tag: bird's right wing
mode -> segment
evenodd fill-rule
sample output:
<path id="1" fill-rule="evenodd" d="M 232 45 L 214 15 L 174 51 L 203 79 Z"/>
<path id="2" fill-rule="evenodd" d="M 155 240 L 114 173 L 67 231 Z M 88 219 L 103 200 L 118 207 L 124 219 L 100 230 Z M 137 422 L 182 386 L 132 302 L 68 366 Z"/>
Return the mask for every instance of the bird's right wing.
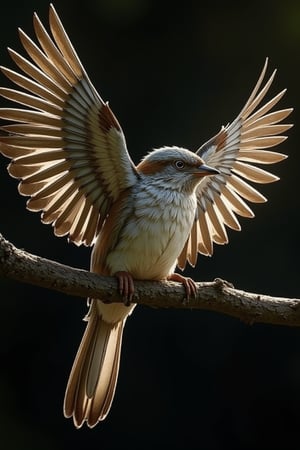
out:
<path id="1" fill-rule="evenodd" d="M 122 129 L 107 103 L 102 100 L 91 83 L 72 45 L 52 4 L 49 13 L 50 28 L 53 38 L 48 33 L 35 13 L 34 18 L 34 28 L 39 45 L 36 44 L 20 29 L 20 39 L 32 62 L 10 49 L 10 55 L 22 73 L 1 67 L 4 74 L 23 90 L 0 88 L 0 94 L 7 99 L 26 106 L 26 109 L 16 108 L 1 108 L 0 118 L 16 123 L 1 127 L 8 134 L 0 137 L 0 152 L 12 160 L 8 169 L 12 176 L 20 179 L 19 192 L 23 195 L 30 196 L 26 206 L 33 211 L 42 211 L 42 222 L 53 224 L 55 234 L 59 236 L 68 235 L 70 240 L 78 244 L 92 245 L 108 213 L 110 206 L 119 196 L 121 192 L 135 184 L 137 176 L 135 167 L 128 153 Z"/>

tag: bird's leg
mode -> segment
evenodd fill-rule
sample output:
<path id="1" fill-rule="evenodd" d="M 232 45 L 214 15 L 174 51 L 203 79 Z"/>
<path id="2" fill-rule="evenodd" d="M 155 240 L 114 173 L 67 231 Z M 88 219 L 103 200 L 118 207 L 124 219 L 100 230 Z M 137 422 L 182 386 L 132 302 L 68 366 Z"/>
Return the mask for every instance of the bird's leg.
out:
<path id="1" fill-rule="evenodd" d="M 172 281 L 178 282 L 182 283 L 185 289 L 186 293 L 186 300 L 189 301 L 190 297 L 196 298 L 197 288 L 196 283 L 190 278 L 189 277 L 185 277 L 178 273 L 173 273 L 167 277 L 167 280 Z"/>
<path id="2" fill-rule="evenodd" d="M 131 303 L 134 292 L 134 283 L 133 278 L 129 272 L 123 271 L 119 271 L 115 273 L 115 275 L 118 281 L 119 292 L 122 297 L 123 297 L 124 303 L 128 307 Z"/>

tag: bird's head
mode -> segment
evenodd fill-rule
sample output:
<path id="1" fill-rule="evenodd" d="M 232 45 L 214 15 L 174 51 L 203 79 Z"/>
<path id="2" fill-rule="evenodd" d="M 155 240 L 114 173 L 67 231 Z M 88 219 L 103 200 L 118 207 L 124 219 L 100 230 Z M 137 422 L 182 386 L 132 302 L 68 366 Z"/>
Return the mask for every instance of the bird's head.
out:
<path id="1" fill-rule="evenodd" d="M 143 175 L 161 183 L 165 187 L 182 191 L 193 192 L 197 186 L 201 181 L 203 177 L 220 173 L 217 169 L 207 166 L 201 158 L 196 154 L 186 149 L 177 147 L 164 147 L 152 151 L 141 161 L 137 167 L 138 172 Z"/>

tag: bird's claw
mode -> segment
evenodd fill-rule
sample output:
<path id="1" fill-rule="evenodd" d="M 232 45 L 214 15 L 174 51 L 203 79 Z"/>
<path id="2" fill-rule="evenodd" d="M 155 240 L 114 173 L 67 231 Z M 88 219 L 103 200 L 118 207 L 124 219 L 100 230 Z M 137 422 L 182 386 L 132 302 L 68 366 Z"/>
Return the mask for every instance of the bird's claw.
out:
<path id="1" fill-rule="evenodd" d="M 185 277 L 177 273 L 173 273 L 167 277 L 168 280 L 182 283 L 185 289 L 186 293 L 186 297 L 183 301 L 189 302 L 189 301 L 191 297 L 196 298 L 197 291 L 197 287 L 196 284 L 193 279 L 189 278 L 190 277 Z"/>
<path id="2" fill-rule="evenodd" d="M 115 275 L 118 281 L 118 286 L 120 295 L 122 296 L 123 300 L 125 306 L 130 306 L 133 297 L 134 291 L 134 283 L 133 278 L 129 272 L 124 271 L 120 271 L 115 273 Z"/>

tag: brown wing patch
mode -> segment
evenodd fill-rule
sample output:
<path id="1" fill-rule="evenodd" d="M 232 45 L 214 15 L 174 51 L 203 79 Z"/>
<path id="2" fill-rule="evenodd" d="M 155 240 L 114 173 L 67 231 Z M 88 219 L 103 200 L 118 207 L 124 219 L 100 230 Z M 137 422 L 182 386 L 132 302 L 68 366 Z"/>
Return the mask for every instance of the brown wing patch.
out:
<path id="1" fill-rule="evenodd" d="M 114 128 L 120 132 L 121 128 L 116 118 L 110 108 L 107 101 L 107 103 L 103 105 L 103 106 L 99 112 L 99 125 L 103 132 L 106 133 L 112 128 Z"/>
<path id="2" fill-rule="evenodd" d="M 215 138 L 216 152 L 221 151 L 224 147 L 225 146 L 228 135 L 228 134 L 225 128 L 223 127 L 220 131 L 216 136 Z"/>

